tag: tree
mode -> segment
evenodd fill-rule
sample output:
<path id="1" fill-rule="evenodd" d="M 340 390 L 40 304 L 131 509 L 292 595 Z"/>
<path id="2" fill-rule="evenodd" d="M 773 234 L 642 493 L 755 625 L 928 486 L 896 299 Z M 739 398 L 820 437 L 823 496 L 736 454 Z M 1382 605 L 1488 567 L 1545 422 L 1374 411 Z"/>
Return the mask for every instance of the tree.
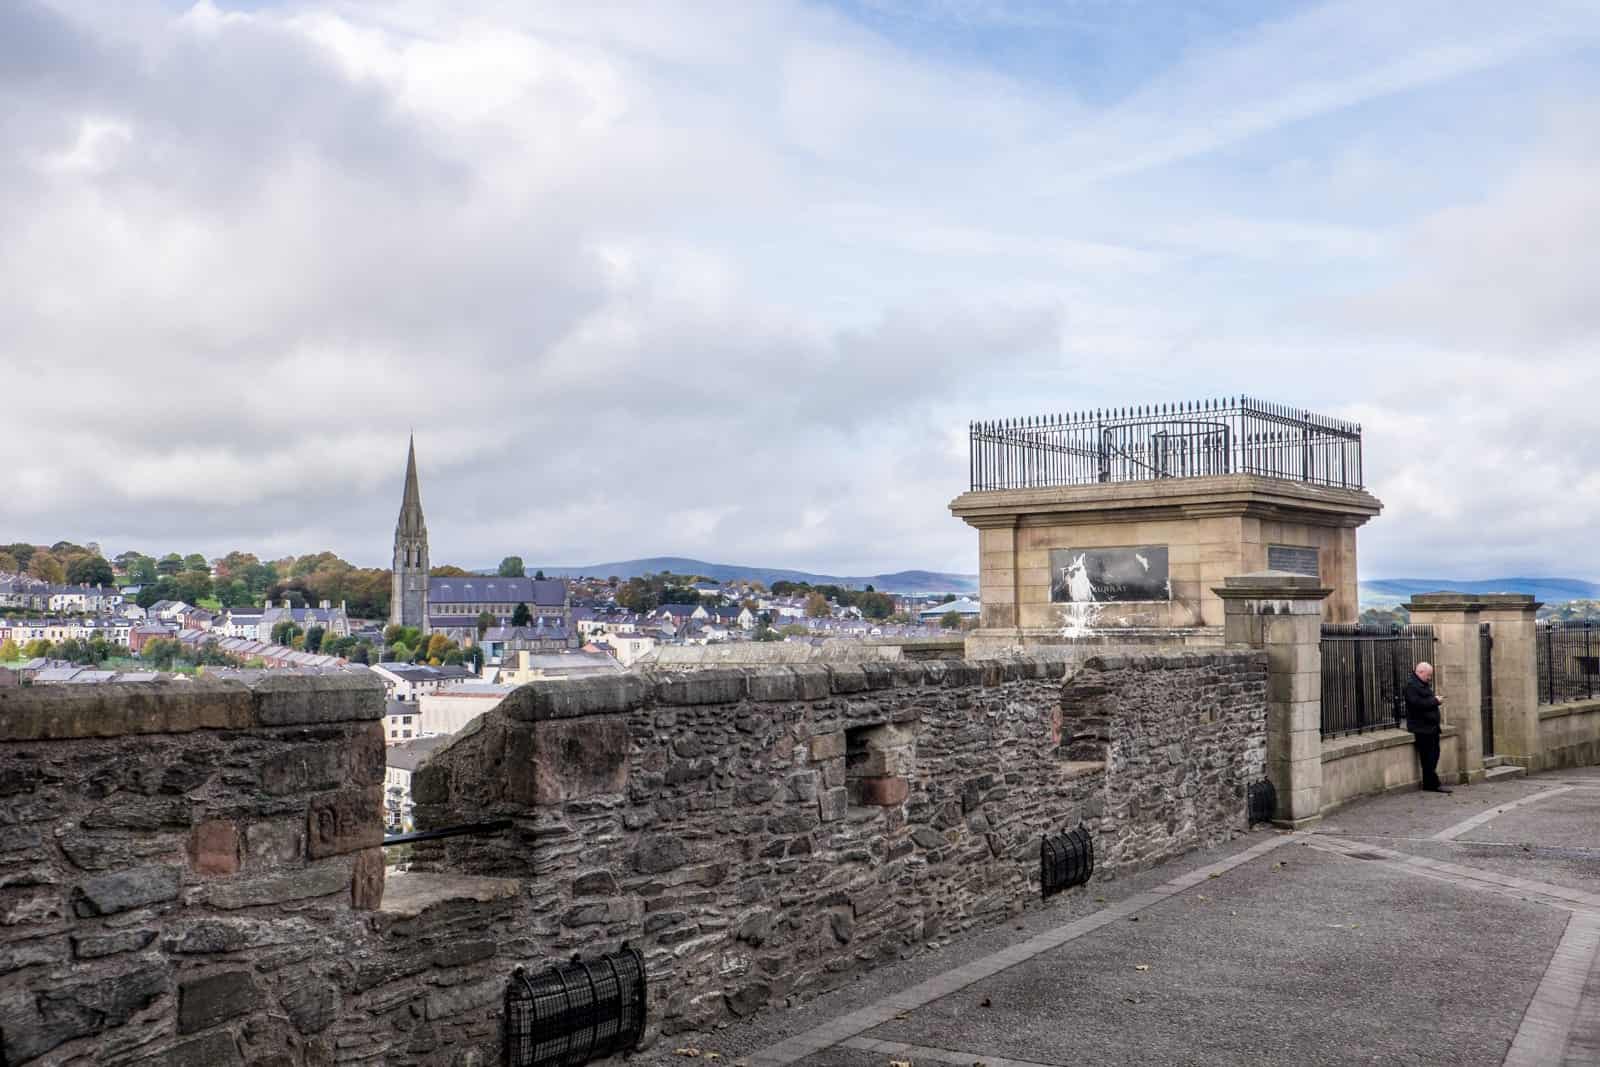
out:
<path id="1" fill-rule="evenodd" d="M 13 639 L 8 637 L 2 642 L 0 642 L 0 661 L 15 661 L 22 658 L 22 650 Z"/>
<path id="2" fill-rule="evenodd" d="M 364 641 L 355 645 L 348 656 L 349 662 L 366 665 L 371 663 L 371 646 Z"/>
<path id="3" fill-rule="evenodd" d="M 526 576 L 526 571 L 523 559 L 519 556 L 507 556 L 500 562 L 497 572 L 499 577 L 521 578 Z"/>
<path id="4" fill-rule="evenodd" d="M 440 660 L 450 651 L 456 647 L 454 642 L 441 633 L 435 633 L 430 636 L 426 648 L 426 654 L 429 661 Z"/>
<path id="5" fill-rule="evenodd" d="M 183 558 L 176 553 L 168 553 L 159 560 L 156 564 L 157 573 L 162 576 L 171 577 L 183 570 Z"/>
<path id="6" fill-rule="evenodd" d="M 304 635 L 303 629 L 291 620 L 286 619 L 275 624 L 271 630 L 271 643 L 287 646 L 291 645 L 294 638 Z"/>
<path id="7" fill-rule="evenodd" d="M 831 610 L 825 596 L 820 592 L 812 592 L 807 598 L 805 608 L 806 616 L 812 618 L 825 618 L 831 616 Z"/>
<path id="8" fill-rule="evenodd" d="M 179 599 L 174 579 L 162 577 L 142 586 L 140 591 L 136 598 L 136 602 L 140 607 L 149 608 L 158 601 Z"/>
<path id="9" fill-rule="evenodd" d="M 810 634 L 810 629 L 802 624 L 794 623 L 790 623 L 781 627 L 779 631 L 784 637 L 804 637 Z"/>
<path id="10" fill-rule="evenodd" d="M 180 656 L 182 649 L 176 640 L 169 638 L 152 638 L 143 645 L 139 654 L 140 659 L 162 670 L 170 670 L 175 660 Z"/>
<path id="11" fill-rule="evenodd" d="M 880 620 L 888 618 L 894 612 L 894 602 L 888 595 L 872 591 L 869 586 L 869 590 L 857 596 L 855 606 L 859 608 L 867 618 Z"/>
<path id="12" fill-rule="evenodd" d="M 231 609 L 249 605 L 254 602 L 249 589 L 244 581 L 236 578 L 225 582 L 218 582 L 215 586 L 214 594 L 224 609 Z"/>
<path id="13" fill-rule="evenodd" d="M 250 567 L 260 565 L 260 561 L 254 554 L 236 550 L 228 553 L 218 560 L 214 569 L 214 577 L 220 580 L 225 579 L 241 579 Z"/>
<path id="14" fill-rule="evenodd" d="M 535 580 L 543 581 L 547 579 L 542 569 L 536 571 L 534 575 Z"/>
<path id="15" fill-rule="evenodd" d="M 525 603 L 518 603 L 513 613 L 510 624 L 514 627 L 527 626 L 531 621 L 531 613 Z"/>
<path id="16" fill-rule="evenodd" d="M 6 552 L 18 561 L 18 574 L 29 566 L 31 557 L 37 551 L 34 545 L 19 542 L 5 546 Z"/>
<path id="17" fill-rule="evenodd" d="M 6 551 L 0 550 L 0 574 L 17 574 L 21 572 L 22 566 L 14 555 Z"/>
<path id="18" fill-rule="evenodd" d="M 126 566 L 126 571 L 131 581 L 142 585 L 154 582 L 158 579 L 157 562 L 149 556 L 139 555 Z"/>
<path id="19" fill-rule="evenodd" d="M 198 553 L 192 553 L 183 558 L 184 570 L 193 571 L 203 571 L 209 574 L 210 570 L 210 566 L 205 557 Z"/>
<path id="20" fill-rule="evenodd" d="M 213 590 L 213 584 L 208 572 L 200 570 L 184 570 L 172 581 L 177 594 L 177 598 L 191 604 L 198 604 L 199 600 L 211 598 Z"/>
<path id="21" fill-rule="evenodd" d="M 939 603 L 942 604 L 955 602 L 958 598 L 954 593 L 947 593 L 940 599 Z"/>
<path id="22" fill-rule="evenodd" d="M 452 666 L 461 665 L 464 659 L 462 651 L 458 649 L 452 649 L 443 657 L 443 664 Z"/>
<path id="23" fill-rule="evenodd" d="M 454 565 L 444 565 L 431 568 L 429 573 L 431 577 L 472 577 L 471 572 Z"/>
<path id="24" fill-rule="evenodd" d="M 497 625 L 498 619 L 491 613 L 483 610 L 477 617 L 476 624 L 478 640 L 482 641 L 488 629 Z"/>
<path id="25" fill-rule="evenodd" d="M 949 630 L 959 629 L 962 624 L 962 617 L 960 613 L 952 610 L 945 613 L 940 617 L 940 625 L 942 629 Z"/>
<path id="26" fill-rule="evenodd" d="M 410 647 L 400 643 L 396 643 L 387 649 L 386 659 L 390 662 L 408 662 L 412 657 L 413 653 Z"/>
<path id="27" fill-rule="evenodd" d="M 97 555 L 81 555 L 67 566 L 67 580 L 75 585 L 117 585 L 117 578 L 110 568 L 110 564 Z"/>
<path id="28" fill-rule="evenodd" d="M 319 626 L 311 626 L 305 633 L 304 647 L 306 651 L 314 653 L 321 652 L 324 639 L 327 633 L 326 628 Z"/>
<path id="29" fill-rule="evenodd" d="M 33 554 L 30 559 L 28 566 L 28 573 L 41 581 L 57 584 L 65 583 L 66 579 L 65 569 L 59 560 L 49 552 L 41 551 Z"/>

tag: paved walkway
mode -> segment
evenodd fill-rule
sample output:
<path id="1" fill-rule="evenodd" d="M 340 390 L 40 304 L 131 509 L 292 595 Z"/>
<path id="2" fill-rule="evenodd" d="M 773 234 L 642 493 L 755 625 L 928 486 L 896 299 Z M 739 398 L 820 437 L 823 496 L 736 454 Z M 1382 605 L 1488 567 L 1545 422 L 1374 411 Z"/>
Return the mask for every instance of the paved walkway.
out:
<path id="1" fill-rule="evenodd" d="M 791 1010 L 771 1009 L 754 1020 L 696 1040 L 661 1041 L 643 1062 L 722 1066 L 885 1067 L 890 1061 L 992 1067 L 1063 1067 L 1082 1064 L 1197 1065 L 1275 1064 L 1496 1065 L 1559 1067 L 1600 1064 L 1600 768 L 1586 768 L 1463 788 L 1448 797 L 1411 792 L 1354 803 L 1307 833 L 1255 832 L 1225 848 L 1193 854 L 1128 880 L 1095 884 L 1010 924 L 965 936 Z"/>

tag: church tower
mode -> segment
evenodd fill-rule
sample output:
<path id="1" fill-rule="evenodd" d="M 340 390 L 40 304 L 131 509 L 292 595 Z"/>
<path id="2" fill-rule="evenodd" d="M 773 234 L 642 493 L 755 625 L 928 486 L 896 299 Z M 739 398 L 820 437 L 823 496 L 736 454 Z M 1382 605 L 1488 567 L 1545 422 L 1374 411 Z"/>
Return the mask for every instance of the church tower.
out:
<path id="1" fill-rule="evenodd" d="M 395 532 L 390 624 L 419 628 L 424 634 L 428 634 L 429 612 L 428 596 L 429 564 L 427 533 L 421 506 L 413 438 L 409 447 L 402 503 Z"/>

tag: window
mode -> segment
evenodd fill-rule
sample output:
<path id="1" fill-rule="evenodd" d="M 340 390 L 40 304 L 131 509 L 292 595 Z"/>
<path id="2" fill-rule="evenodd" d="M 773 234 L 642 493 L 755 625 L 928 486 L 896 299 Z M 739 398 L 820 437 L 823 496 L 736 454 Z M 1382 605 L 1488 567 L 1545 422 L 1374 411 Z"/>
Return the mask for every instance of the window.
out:
<path id="1" fill-rule="evenodd" d="M 391 729 L 389 734 L 390 738 L 398 738 L 398 731 Z"/>
<path id="2" fill-rule="evenodd" d="M 402 721 L 403 725 L 411 726 L 412 720 L 412 716 L 408 715 L 402 717 Z"/>
<path id="3" fill-rule="evenodd" d="M 402 732 L 404 738 L 412 738 L 412 730 L 406 730 Z"/>

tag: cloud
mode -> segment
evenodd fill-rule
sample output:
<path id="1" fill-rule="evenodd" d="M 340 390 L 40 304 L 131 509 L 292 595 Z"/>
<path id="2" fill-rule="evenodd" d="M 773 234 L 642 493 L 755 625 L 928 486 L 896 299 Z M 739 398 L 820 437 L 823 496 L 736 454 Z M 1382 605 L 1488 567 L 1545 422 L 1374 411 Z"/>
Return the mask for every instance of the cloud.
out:
<path id="1" fill-rule="evenodd" d="M 302 3 L 278 8 L 61 2 L 0 7 L 0 309 L 13 446 L 0 474 L 11 538 L 97 540 L 113 549 L 335 551 L 364 564 L 387 559 L 407 432 L 416 431 L 434 559 L 478 566 L 515 552 L 532 562 L 579 563 L 667 552 L 858 574 L 910 566 L 974 570 L 976 537 L 944 510 L 963 486 L 967 419 L 1242 391 L 1370 415 L 1369 462 L 1390 512 L 1363 536 L 1365 559 L 1385 569 L 1568 558 L 1595 518 L 1561 501 L 1589 478 L 1576 459 L 1518 479 L 1518 456 L 1471 442 L 1511 433 L 1553 449 L 1536 384 L 1501 387 L 1528 351 L 1560 352 L 1561 417 L 1578 417 L 1594 323 L 1585 292 L 1594 212 L 1592 151 L 1472 131 L 1467 145 L 1499 169 L 1474 185 L 1422 167 L 1407 189 L 1422 212 L 1385 211 L 1376 174 L 1413 122 L 1399 103 L 1365 119 L 1359 151 L 1323 124 L 1344 113 L 1550 62 L 1591 40 L 1593 18 L 1527 20 L 1490 5 L 1417 7 L 1400 20 L 1363 3 L 1329 5 L 1277 20 L 1195 29 L 1178 56 L 1111 101 L 971 53 L 922 48 L 911 22 L 982 27 L 985 34 L 1077 34 L 1110 18 L 1105 9 L 959 3 L 928 13 L 881 7 L 870 17 L 778 0 L 688 18 L 663 6 Z M 1530 91 L 1513 118 L 1543 115 L 1552 103 Z M 1489 547 L 1428 530 L 1492 530 Z M 1573 128 L 1595 116 L 1580 94 Z M 1535 515 L 1537 535 L 1502 516 Z"/>

